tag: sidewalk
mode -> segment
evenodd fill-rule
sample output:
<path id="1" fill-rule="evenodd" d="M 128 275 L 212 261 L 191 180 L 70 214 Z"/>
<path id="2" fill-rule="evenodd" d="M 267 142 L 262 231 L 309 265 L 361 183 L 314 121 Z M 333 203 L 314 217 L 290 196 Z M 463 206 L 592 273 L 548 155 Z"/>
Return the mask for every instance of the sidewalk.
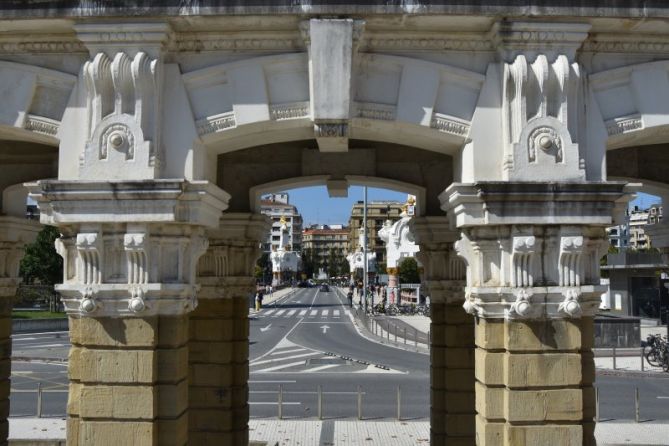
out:
<path id="1" fill-rule="evenodd" d="M 276 291 L 270 294 L 263 294 L 263 308 L 270 307 L 275 304 L 281 299 L 290 295 L 295 292 L 300 288 L 287 287 Z M 251 307 L 249 307 L 249 315 L 255 314 L 254 303 L 251 299 Z"/>
<path id="2" fill-rule="evenodd" d="M 429 444 L 429 421 L 369 421 L 347 420 L 297 420 L 251 419 L 249 423 L 250 441 L 257 445 L 304 446 L 362 445 L 404 446 Z M 647 446 L 666 445 L 669 437 L 669 423 L 659 423 L 651 422 L 638 424 L 631 422 L 618 421 L 597 423 L 595 433 L 598 446 L 626 445 L 633 446 Z M 27 440 L 35 440 L 29 444 L 44 446 L 64 445 L 66 420 L 60 419 L 9 418 L 9 434 L 10 444 L 25 444 Z"/>

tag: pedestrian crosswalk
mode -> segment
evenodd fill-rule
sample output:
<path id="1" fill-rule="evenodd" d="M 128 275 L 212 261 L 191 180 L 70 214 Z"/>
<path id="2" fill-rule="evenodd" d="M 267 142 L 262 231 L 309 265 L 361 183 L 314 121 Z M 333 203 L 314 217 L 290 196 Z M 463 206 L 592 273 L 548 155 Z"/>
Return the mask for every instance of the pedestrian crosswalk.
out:
<path id="1" fill-rule="evenodd" d="M 311 318 L 318 319 L 340 319 L 344 316 L 348 316 L 348 310 L 333 309 L 335 310 L 327 309 L 282 309 L 271 308 L 267 309 L 261 309 L 259 313 L 254 313 L 254 316 L 258 318 L 303 318 L 307 320 Z"/>

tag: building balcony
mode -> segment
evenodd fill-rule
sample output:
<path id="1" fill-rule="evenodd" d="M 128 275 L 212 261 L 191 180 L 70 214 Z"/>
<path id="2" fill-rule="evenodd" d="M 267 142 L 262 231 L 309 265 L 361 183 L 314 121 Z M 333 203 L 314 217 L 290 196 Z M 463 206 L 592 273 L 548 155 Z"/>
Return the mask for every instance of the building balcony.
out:
<path id="1" fill-rule="evenodd" d="M 602 266 L 601 268 L 606 270 L 632 268 L 641 269 L 651 269 L 666 268 L 667 266 L 661 253 L 655 252 L 645 252 L 623 251 L 625 252 L 607 254 L 607 264 Z"/>

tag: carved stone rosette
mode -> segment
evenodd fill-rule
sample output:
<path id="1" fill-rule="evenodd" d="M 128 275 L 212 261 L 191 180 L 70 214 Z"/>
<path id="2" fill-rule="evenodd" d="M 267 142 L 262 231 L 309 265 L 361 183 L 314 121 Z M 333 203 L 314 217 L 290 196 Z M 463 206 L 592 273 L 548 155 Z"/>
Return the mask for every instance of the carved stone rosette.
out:
<path id="1" fill-rule="evenodd" d="M 191 182 L 168 180 L 158 180 L 131 183 L 43 181 L 29 185 L 32 197 L 37 200 L 42 211 L 41 218 L 43 223 L 59 226 L 62 236 L 56 243 L 57 250 L 64 260 L 64 283 L 57 286 L 68 314 L 92 317 L 122 317 L 183 314 L 193 310 L 197 304 L 196 266 L 199 259 L 207 250 L 208 243 L 204 228 L 217 225 L 221 212 L 226 208 L 229 195 L 206 182 Z"/>
<path id="2" fill-rule="evenodd" d="M 500 319 L 559 319 L 593 316 L 598 309 L 601 295 L 607 290 L 600 283 L 599 261 L 609 247 L 604 228 L 612 223 L 614 215 L 629 196 L 623 183 L 594 184 L 588 183 L 561 185 L 554 183 L 478 183 L 474 185 L 453 184 L 442 195 L 442 207 L 450 213 L 451 221 L 461 229 L 461 238 L 455 245 L 457 252 L 468 264 L 465 310 L 481 318 Z"/>

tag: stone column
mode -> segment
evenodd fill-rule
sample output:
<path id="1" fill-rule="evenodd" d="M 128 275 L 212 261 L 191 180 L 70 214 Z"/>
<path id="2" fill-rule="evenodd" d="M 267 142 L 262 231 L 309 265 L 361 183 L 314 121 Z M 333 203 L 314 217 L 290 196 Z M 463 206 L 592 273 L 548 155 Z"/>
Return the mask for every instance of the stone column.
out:
<path id="1" fill-rule="evenodd" d="M 33 241 L 41 228 L 38 223 L 20 218 L 5 216 L 0 216 L 0 390 L 0 445 L 7 445 L 8 427 L 7 419 L 10 407 L 9 397 L 10 391 L 11 357 L 12 346 L 11 339 L 12 326 L 11 315 L 13 300 L 20 282 L 19 273 L 19 264 L 24 254 L 24 246 Z"/>
<path id="2" fill-rule="evenodd" d="M 446 217 L 423 217 L 413 219 L 411 229 L 420 248 L 417 256 L 424 268 L 422 280 L 427 289 L 426 294 L 430 296 L 431 330 L 431 445 L 471 445 L 475 444 L 474 373 L 474 318 L 463 309 L 466 266 L 453 249 L 453 245 L 459 236 L 459 232 L 451 230 Z"/>
<path id="3" fill-rule="evenodd" d="M 71 350 L 69 357 L 69 388 L 67 435 L 68 445 L 185 445 L 188 441 L 188 313 L 197 306 L 195 272 L 198 259 L 208 249 L 203 227 L 216 226 L 229 197 L 225 192 L 205 182 L 193 183 L 175 180 L 147 180 L 134 182 L 43 181 L 30 185 L 31 196 L 39 202 L 42 222 L 59 226 L 62 236 L 55 244 L 64 261 L 64 283 L 58 287 L 70 319 Z"/>
<path id="4" fill-rule="evenodd" d="M 628 198 L 623 183 L 478 183 L 467 185 L 451 185 L 441 198 L 463 236 L 455 247 L 468 263 L 465 309 L 476 317 L 476 435 L 478 445 L 533 445 L 537 444 L 594 445 L 594 401 L 593 318 L 604 290 L 599 281 L 599 260 L 606 252 L 608 244 L 604 228 L 613 224 L 612 217 Z"/>
<path id="5" fill-rule="evenodd" d="M 198 308 L 190 315 L 189 363 L 190 373 L 190 411 L 189 444 L 198 445 L 248 445 L 248 421 L 249 417 L 248 394 L 249 367 L 248 363 L 249 341 L 248 303 L 255 286 L 254 270 L 256 260 L 261 255 L 260 246 L 269 230 L 269 221 L 265 216 L 254 214 L 223 214 L 219 227 L 208 231 L 209 249 L 200 260 L 198 268 L 198 282 L 201 286 Z"/>

